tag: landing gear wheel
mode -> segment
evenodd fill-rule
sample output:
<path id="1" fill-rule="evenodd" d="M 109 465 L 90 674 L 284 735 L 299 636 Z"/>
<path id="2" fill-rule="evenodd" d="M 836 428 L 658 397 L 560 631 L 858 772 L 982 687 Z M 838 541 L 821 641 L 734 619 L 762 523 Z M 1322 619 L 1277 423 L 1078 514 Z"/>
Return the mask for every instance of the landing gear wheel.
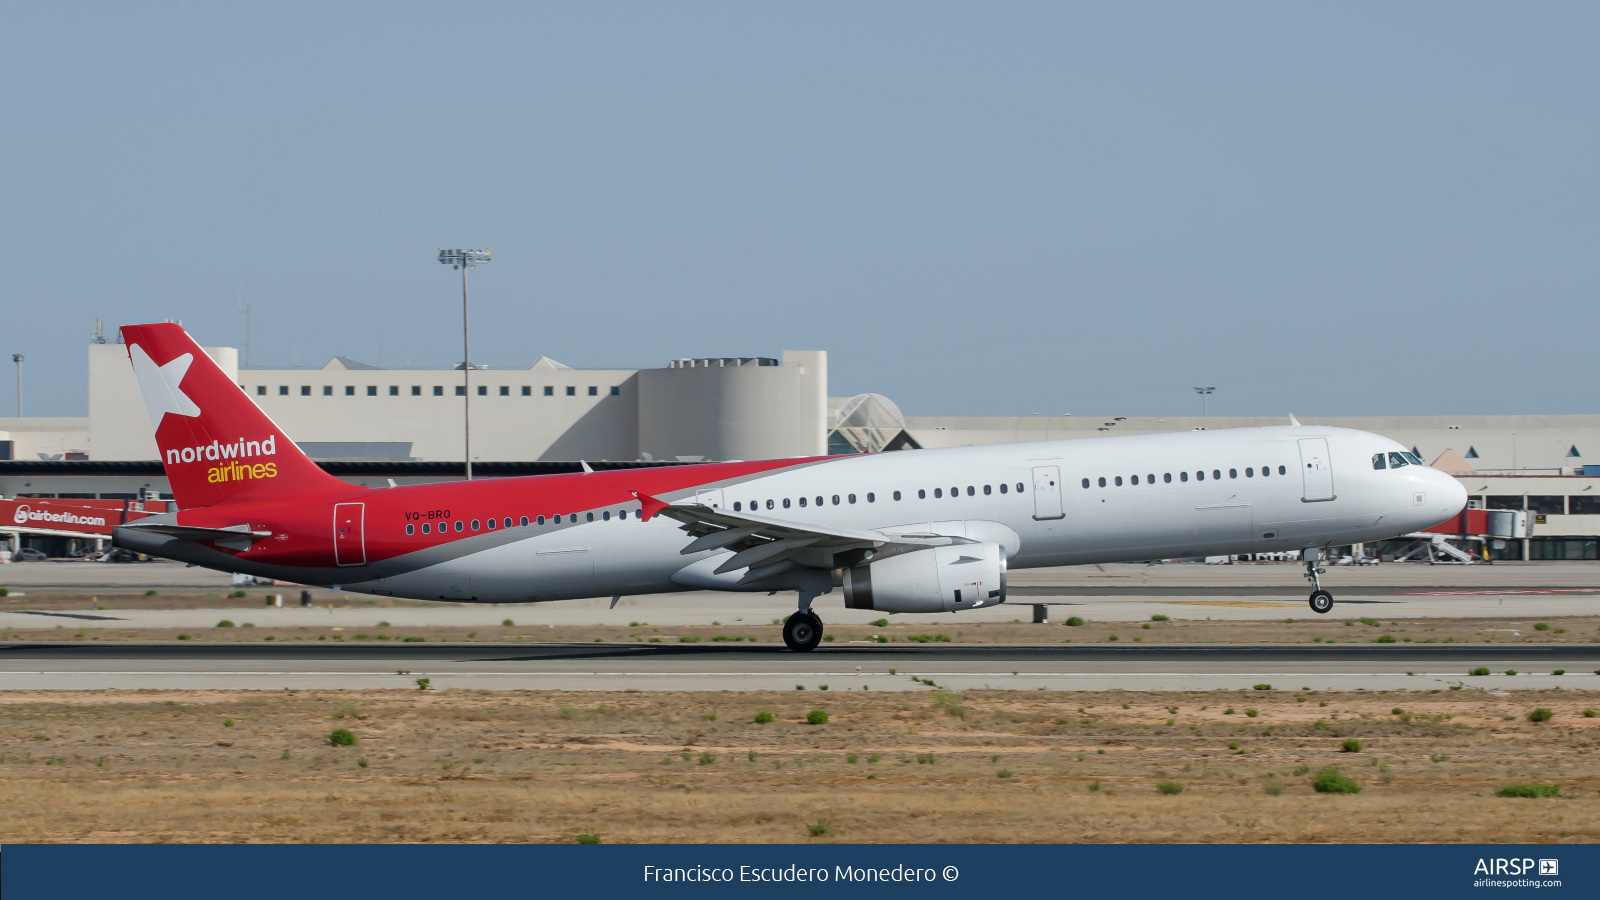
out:
<path id="1" fill-rule="evenodd" d="M 1331 611 L 1333 604 L 1333 596 L 1328 592 L 1320 589 L 1313 592 L 1309 598 L 1309 604 L 1312 611 L 1318 614 L 1326 614 Z"/>
<path id="2" fill-rule="evenodd" d="M 821 620 L 817 615 L 808 611 L 801 611 L 791 615 L 785 623 L 783 629 L 784 643 L 794 652 L 810 652 L 821 642 L 823 629 Z"/>

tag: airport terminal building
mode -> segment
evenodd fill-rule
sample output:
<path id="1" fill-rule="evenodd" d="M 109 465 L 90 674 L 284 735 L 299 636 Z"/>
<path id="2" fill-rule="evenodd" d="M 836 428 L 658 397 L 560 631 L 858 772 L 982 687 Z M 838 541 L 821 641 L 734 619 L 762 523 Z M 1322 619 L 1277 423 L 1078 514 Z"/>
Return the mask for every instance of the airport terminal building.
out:
<path id="1" fill-rule="evenodd" d="M 338 355 L 319 368 L 239 368 L 236 348 L 214 346 L 206 351 L 310 455 L 339 477 L 363 485 L 461 478 L 464 456 L 463 407 L 470 403 L 474 470 L 481 477 L 572 471 L 580 466 L 653 465 L 946 447 L 1285 424 L 1288 417 L 905 417 L 891 400 L 878 394 L 829 398 L 826 351 L 784 351 L 780 355 L 673 359 L 654 369 L 579 369 L 542 357 L 525 368 L 421 369 L 380 367 Z M 1462 480 L 1475 508 L 1527 510 L 1538 521 L 1534 538 L 1508 542 L 1493 555 L 1506 559 L 1600 559 L 1600 415 L 1300 418 L 1303 424 L 1353 428 L 1385 435 Z M 119 342 L 89 344 L 87 417 L 0 418 L 0 496 L 120 499 L 161 496 L 167 489 L 149 423 L 125 350 Z"/>

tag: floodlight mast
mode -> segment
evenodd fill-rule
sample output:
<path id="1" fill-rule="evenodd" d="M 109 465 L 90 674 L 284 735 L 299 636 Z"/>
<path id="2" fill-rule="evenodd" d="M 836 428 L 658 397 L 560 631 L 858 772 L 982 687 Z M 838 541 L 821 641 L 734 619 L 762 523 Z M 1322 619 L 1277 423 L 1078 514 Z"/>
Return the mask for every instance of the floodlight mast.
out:
<path id="1" fill-rule="evenodd" d="M 469 482 L 472 478 L 472 459 L 470 447 L 470 374 L 472 367 L 470 360 L 470 339 L 467 271 L 476 265 L 491 262 L 491 248 L 486 247 L 482 250 L 462 249 L 438 250 L 438 261 L 442 264 L 448 264 L 461 271 L 463 291 L 463 340 L 464 354 L 463 365 L 465 477 Z"/>
<path id="2" fill-rule="evenodd" d="M 1203 412 L 1203 417 L 1208 417 L 1208 398 L 1216 389 L 1213 385 L 1206 387 L 1194 387 L 1193 389 L 1202 396 Z"/>

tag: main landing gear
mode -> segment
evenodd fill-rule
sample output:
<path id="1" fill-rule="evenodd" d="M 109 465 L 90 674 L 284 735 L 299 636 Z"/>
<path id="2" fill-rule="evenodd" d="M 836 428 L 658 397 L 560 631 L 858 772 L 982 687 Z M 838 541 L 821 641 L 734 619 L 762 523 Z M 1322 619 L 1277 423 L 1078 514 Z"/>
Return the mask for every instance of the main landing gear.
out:
<path id="1" fill-rule="evenodd" d="M 816 648 L 821 641 L 823 633 L 823 625 L 819 617 L 808 609 L 795 612 L 789 617 L 783 627 L 783 636 L 785 644 L 794 652 L 808 652 Z"/>
<path id="2" fill-rule="evenodd" d="M 1327 591 L 1322 589 L 1320 584 L 1319 575 L 1327 571 L 1319 566 L 1321 554 L 1317 548 L 1307 548 L 1302 553 L 1302 558 L 1305 563 L 1306 571 L 1305 577 L 1312 583 L 1314 589 L 1309 598 L 1309 604 L 1312 611 L 1318 614 L 1327 614 L 1333 608 L 1333 596 Z"/>
<path id="3" fill-rule="evenodd" d="M 810 610 L 815 597 L 831 592 L 833 588 L 831 573 L 819 570 L 806 570 L 797 585 L 798 601 L 798 611 L 790 615 L 783 625 L 784 642 L 790 650 L 797 652 L 810 652 L 818 646 L 823 637 L 823 624 L 819 616 Z"/>

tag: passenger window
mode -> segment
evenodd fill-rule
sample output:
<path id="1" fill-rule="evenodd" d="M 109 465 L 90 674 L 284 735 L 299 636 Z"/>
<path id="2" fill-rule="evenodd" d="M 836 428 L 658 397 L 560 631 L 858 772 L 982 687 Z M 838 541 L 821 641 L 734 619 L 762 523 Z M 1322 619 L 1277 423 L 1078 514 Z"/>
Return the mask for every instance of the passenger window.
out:
<path id="1" fill-rule="evenodd" d="M 934 491 L 935 498 L 942 498 L 943 493 L 941 488 L 936 488 Z"/>
<path id="2" fill-rule="evenodd" d="M 521 527 L 526 527 L 529 525 L 529 518 L 525 516 L 521 516 L 519 522 Z"/>
<path id="3" fill-rule="evenodd" d="M 1099 487 L 1104 488 L 1107 484 L 1105 477 L 1099 477 L 1097 481 Z"/>
<path id="4" fill-rule="evenodd" d="M 853 504 L 857 502 L 855 494 L 852 493 L 847 495 L 847 499 L 848 503 Z"/>
<path id="5" fill-rule="evenodd" d="M 1163 478 L 1164 483 L 1171 483 L 1172 477 L 1170 473 L 1164 473 Z"/>
<path id="6" fill-rule="evenodd" d="M 733 508 L 735 512 L 742 511 L 742 505 L 740 501 L 734 501 Z"/>
<path id="7" fill-rule="evenodd" d="M 546 520 L 544 516 L 540 515 L 536 517 L 536 523 L 541 526 L 545 524 Z"/>
<path id="8" fill-rule="evenodd" d="M 766 502 L 766 508 L 770 510 L 774 508 L 774 501 L 769 498 Z"/>
<path id="9" fill-rule="evenodd" d="M 1202 470 L 1196 472 L 1196 478 L 1199 482 L 1205 480 L 1205 472 Z"/>
<path id="10" fill-rule="evenodd" d="M 476 531 L 480 530 L 480 520 L 472 520 L 471 525 L 472 530 Z"/>
<path id="11" fill-rule="evenodd" d="M 950 496 L 953 498 L 959 497 L 960 493 L 959 487 L 952 487 L 950 491 Z"/>
<path id="12" fill-rule="evenodd" d="M 602 514 L 602 521 L 609 521 L 611 516 L 610 511 L 604 511 Z"/>
<path id="13" fill-rule="evenodd" d="M 1189 476 L 1187 472 L 1180 472 L 1179 477 L 1181 482 L 1186 482 L 1189 480 Z"/>
<path id="14" fill-rule="evenodd" d="M 487 520 L 487 528 L 490 530 L 495 530 L 497 527 L 497 522 L 495 518 L 491 518 Z"/>
<path id="15" fill-rule="evenodd" d="M 1024 492 L 1024 483 L 1019 482 L 1015 486 L 1016 492 L 1020 493 Z"/>
<path id="16" fill-rule="evenodd" d="M 1269 477 L 1271 474 L 1271 470 L 1270 466 L 1265 466 L 1267 467 L 1262 467 L 1261 473 L 1262 477 Z"/>
<path id="17" fill-rule="evenodd" d="M 1220 470 L 1213 470 L 1212 474 L 1213 480 L 1220 480 L 1221 476 Z"/>
<path id="18" fill-rule="evenodd" d="M 1000 493 L 1004 494 L 1008 493 L 1008 484 L 1002 483 L 999 487 Z"/>
<path id="19" fill-rule="evenodd" d="M 586 514 L 586 521 L 590 522 L 594 522 L 594 515 L 592 512 Z"/>
<path id="20" fill-rule="evenodd" d="M 413 535 L 415 530 L 415 526 L 411 524 L 406 524 L 406 535 Z"/>
<path id="21" fill-rule="evenodd" d="M 1090 480 L 1087 478 L 1083 478 L 1081 483 L 1084 489 L 1089 489 L 1091 485 L 1090 484 Z"/>
<path id="22" fill-rule="evenodd" d="M 431 526 L 427 523 L 422 524 L 422 534 L 429 534 L 431 530 Z"/>
<path id="23" fill-rule="evenodd" d="M 1121 476 L 1116 476 L 1114 479 L 1114 486 L 1122 486 L 1123 480 Z"/>
<path id="24" fill-rule="evenodd" d="M 1393 452 L 1388 453 L 1390 468 L 1398 468 L 1403 467 L 1409 464 L 1402 454 Z"/>
<path id="25" fill-rule="evenodd" d="M 619 511 L 618 515 L 619 519 L 626 520 L 628 516 L 628 509 L 624 509 Z"/>
<path id="26" fill-rule="evenodd" d="M 787 509 L 791 507 L 791 500 L 788 498 L 784 498 L 782 502 L 783 508 Z"/>
<path id="27" fill-rule="evenodd" d="M 1238 476 L 1236 469 L 1229 469 L 1229 475 L 1230 479 L 1237 478 Z"/>
<path id="28" fill-rule="evenodd" d="M 967 486 L 966 490 L 968 496 L 975 496 L 975 490 L 974 486 Z"/>
<path id="29" fill-rule="evenodd" d="M 1282 475 L 1286 475 L 1286 467 L 1281 464 L 1278 468 L 1278 474 Z"/>
<path id="30" fill-rule="evenodd" d="M 1140 483 L 1139 476 L 1135 475 L 1130 477 L 1130 483 L 1133 485 L 1137 485 Z"/>
<path id="31" fill-rule="evenodd" d="M 456 520 L 454 524 L 454 530 L 459 533 L 464 530 L 464 520 Z"/>
<path id="32" fill-rule="evenodd" d="M 800 497 L 798 502 L 800 507 L 802 508 L 806 507 L 808 502 L 806 497 Z"/>
<path id="33" fill-rule="evenodd" d="M 1153 473 L 1146 475 L 1147 483 L 1152 485 L 1156 482 L 1156 477 Z"/>
<path id="34" fill-rule="evenodd" d="M 839 495 L 832 495 L 832 505 L 839 505 L 840 501 Z"/>
<path id="35" fill-rule="evenodd" d="M 1253 467 L 1246 467 L 1245 473 L 1247 478 L 1254 477 L 1254 471 Z"/>
<path id="36" fill-rule="evenodd" d="M 821 496 L 817 496 L 814 501 L 816 506 L 820 507 L 824 505 L 824 498 Z"/>
<path id="37" fill-rule="evenodd" d="M 984 485 L 983 490 L 984 494 L 987 496 L 992 494 L 992 490 L 990 485 Z"/>
<path id="38" fill-rule="evenodd" d="M 868 503 L 875 503 L 875 493 L 871 492 L 867 492 L 866 498 Z"/>
<path id="39" fill-rule="evenodd" d="M 902 500 L 902 496 L 900 491 L 897 490 L 892 493 L 893 500 L 898 501 Z"/>

